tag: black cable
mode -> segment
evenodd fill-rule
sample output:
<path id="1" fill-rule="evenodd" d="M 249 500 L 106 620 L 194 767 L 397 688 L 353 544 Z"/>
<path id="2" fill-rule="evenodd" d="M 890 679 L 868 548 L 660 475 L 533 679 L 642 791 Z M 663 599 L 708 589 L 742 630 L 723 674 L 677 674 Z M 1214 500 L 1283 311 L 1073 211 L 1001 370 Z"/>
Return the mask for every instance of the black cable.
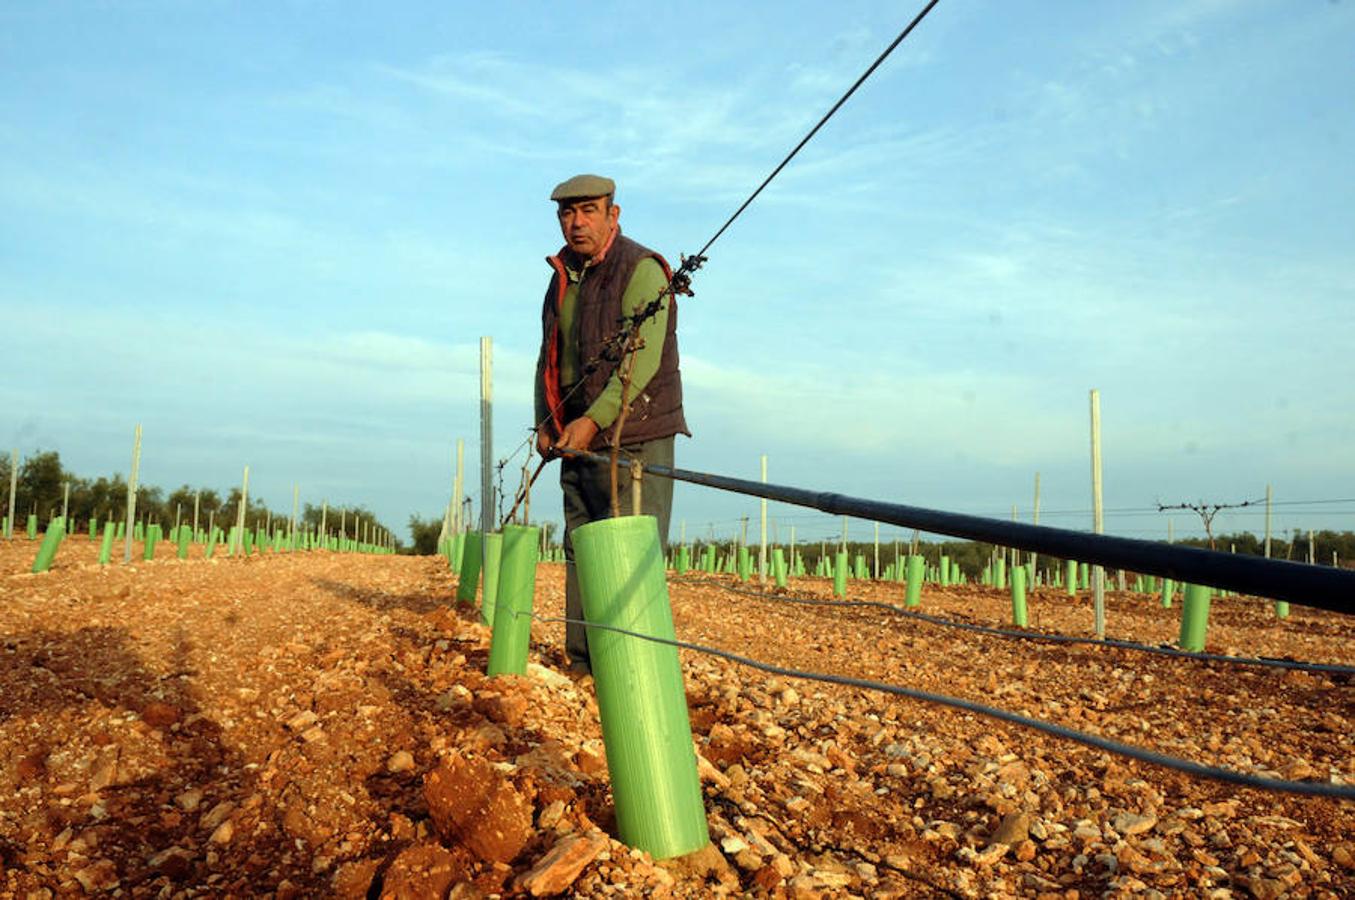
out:
<path id="1" fill-rule="evenodd" d="M 843 515 L 1055 556 L 1105 566 L 1171 578 L 1177 582 L 1211 586 L 1346 614 L 1355 614 L 1355 571 L 1093 533 L 1013 522 L 749 480 L 655 464 L 644 468 L 648 474 Z M 609 463 L 607 458 L 584 452 L 570 452 L 576 458 Z"/>
<path id="2" fill-rule="evenodd" d="M 1107 646 L 1136 652 L 1201 661 L 1329 674 L 1355 675 L 1355 666 L 1288 660 L 1264 657 L 1244 657 L 1180 650 L 1121 639 L 1101 639 L 1009 629 L 957 621 L 878 601 L 854 600 L 833 600 L 789 595 L 785 596 L 743 589 L 716 579 L 687 579 L 688 583 L 716 585 L 731 593 L 793 604 L 843 608 L 854 607 L 876 608 L 935 625 L 1012 639 L 1051 643 Z"/>
<path id="3" fill-rule="evenodd" d="M 707 251 L 770 183 L 872 74 L 937 4 L 940 0 L 931 0 L 904 28 L 900 33 L 775 168 L 706 243 L 696 255 L 703 258 Z"/>
<path id="4" fill-rule="evenodd" d="M 1267 778 L 1172 757 L 1139 747 L 1122 743 L 1041 720 L 964 699 L 881 682 L 841 675 L 811 672 L 774 665 L 716 648 L 680 640 L 663 638 L 604 624 L 566 617 L 548 617 L 514 610 L 514 616 L 525 615 L 542 622 L 582 625 L 648 641 L 726 659 L 734 663 L 776 675 L 883 692 L 937 705 L 947 706 L 1031 729 L 1118 755 L 1203 778 L 1263 790 L 1303 795 L 1355 800 L 1355 786 L 1320 782 L 1301 782 Z"/>
<path id="5" fill-rule="evenodd" d="M 616 354 L 618 365 L 625 352 L 629 337 L 647 320 L 662 310 L 665 298 L 679 294 L 691 295 L 690 276 L 705 263 L 708 250 L 771 182 L 913 30 L 940 0 L 930 0 L 925 6 L 837 101 L 724 223 L 696 254 L 690 257 L 684 256 L 678 269 L 674 271 L 656 298 L 629 316 L 623 316 L 624 324 L 618 331 L 606 340 L 596 357 L 585 364 L 581 379 L 560 399 L 559 408 L 563 408 L 564 403 L 611 354 Z M 548 415 L 532 428 L 528 441 L 551 419 Z"/>

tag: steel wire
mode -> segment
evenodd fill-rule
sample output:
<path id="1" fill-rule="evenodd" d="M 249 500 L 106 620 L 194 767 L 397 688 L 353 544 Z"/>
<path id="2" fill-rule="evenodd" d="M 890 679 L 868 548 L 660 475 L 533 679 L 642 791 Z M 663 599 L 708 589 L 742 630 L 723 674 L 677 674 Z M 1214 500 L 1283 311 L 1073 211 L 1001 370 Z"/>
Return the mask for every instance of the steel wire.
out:
<path id="1" fill-rule="evenodd" d="M 969 700 L 888 683 L 836 674 L 813 672 L 776 665 L 717 648 L 680 640 L 663 638 L 613 626 L 567 617 L 543 616 L 514 610 L 514 616 L 527 615 L 540 622 L 572 624 L 599 629 L 720 658 L 770 674 L 892 694 L 923 702 L 962 710 L 1086 745 L 1116 755 L 1184 773 L 1191 776 L 1274 792 L 1355 800 L 1355 786 L 1335 783 L 1291 781 L 1247 774 L 1231 769 L 1207 765 L 1171 756 Z"/>

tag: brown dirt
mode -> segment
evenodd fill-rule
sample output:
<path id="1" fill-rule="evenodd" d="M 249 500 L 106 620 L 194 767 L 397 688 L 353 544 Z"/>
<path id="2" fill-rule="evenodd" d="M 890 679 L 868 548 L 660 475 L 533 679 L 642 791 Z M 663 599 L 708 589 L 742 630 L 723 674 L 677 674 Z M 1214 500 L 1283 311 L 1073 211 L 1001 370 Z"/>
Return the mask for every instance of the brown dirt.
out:
<path id="1" fill-rule="evenodd" d="M 694 738 L 712 768 L 705 786 L 714 855 L 664 866 L 614 840 L 579 839 L 615 829 L 592 689 L 561 676 L 561 625 L 535 624 L 531 676 L 485 679 L 488 633 L 468 610 L 452 610 L 454 583 L 438 558 L 283 555 L 241 560 L 164 560 L 98 568 L 91 543 L 79 536 L 66 541 L 50 574 L 28 575 L 36 543 L 0 544 L 0 896 L 447 896 L 513 895 L 571 878 L 575 896 L 705 896 L 728 893 L 780 896 L 1355 896 L 1352 804 L 1263 793 L 1199 780 L 975 716 L 877 693 L 781 678 L 683 650 Z M 1288 778 L 1355 782 L 1355 688 L 1347 678 L 1165 659 L 1113 648 L 1017 642 L 938 627 L 874 610 L 795 606 L 728 592 L 732 579 L 676 581 L 671 590 L 678 636 L 787 666 L 859 676 L 964 697 L 1193 760 Z M 1281 624 L 1261 600 L 1216 599 L 1209 650 L 1353 664 L 1355 622 L 1298 608 Z M 1139 594 L 1109 595 L 1111 635 L 1156 643 L 1174 639 L 1178 614 Z M 957 619 L 1001 625 L 1009 603 L 997 590 L 927 590 L 923 610 Z M 1071 634 L 1089 632 L 1090 600 L 1036 591 L 1030 601 L 1032 627 Z M 563 607 L 561 567 L 539 568 L 537 611 L 557 615 Z M 898 586 L 852 582 L 851 597 L 901 602 Z M 533 870 L 557 846 L 556 856 L 583 873 Z M 823 579 L 803 579 L 796 591 L 827 597 Z"/>

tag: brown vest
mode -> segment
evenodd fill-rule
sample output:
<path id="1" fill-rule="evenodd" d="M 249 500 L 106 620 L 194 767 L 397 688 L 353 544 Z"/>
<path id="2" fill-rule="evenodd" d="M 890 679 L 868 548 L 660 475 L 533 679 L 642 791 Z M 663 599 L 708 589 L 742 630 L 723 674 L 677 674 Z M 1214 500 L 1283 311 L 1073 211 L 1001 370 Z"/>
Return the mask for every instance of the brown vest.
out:
<path id="1" fill-rule="evenodd" d="M 672 272 L 662 256 L 618 233 L 604 259 L 587 270 L 576 295 L 580 364 L 585 367 L 599 356 L 607 341 L 619 332 L 623 295 L 640 260 L 654 257 L 669 278 Z M 625 445 L 681 434 L 691 436 L 684 418 L 676 332 L 677 324 L 677 299 L 669 297 L 667 326 L 659 369 L 638 396 L 631 392 L 629 413 L 621 437 Z M 542 302 L 543 344 L 541 350 L 544 394 L 557 436 L 569 419 L 561 397 L 568 387 L 559 384 L 559 309 L 568 284 L 562 252 L 546 259 L 555 271 Z M 605 361 L 584 378 L 584 384 L 567 403 L 572 408 L 586 409 L 598 398 L 619 362 Z M 613 444 L 615 424 L 600 432 L 590 449 L 600 449 Z"/>

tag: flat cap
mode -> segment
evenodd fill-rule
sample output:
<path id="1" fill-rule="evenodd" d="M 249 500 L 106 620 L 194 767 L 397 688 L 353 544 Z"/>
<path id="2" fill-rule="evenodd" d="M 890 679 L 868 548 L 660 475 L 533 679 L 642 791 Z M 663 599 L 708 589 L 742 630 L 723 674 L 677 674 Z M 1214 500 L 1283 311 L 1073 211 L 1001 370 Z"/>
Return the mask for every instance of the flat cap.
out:
<path id="1" fill-rule="evenodd" d="M 592 174 L 579 174 L 557 185 L 551 194 L 550 199 L 554 201 L 582 198 L 592 198 L 615 194 L 615 184 L 612 179 Z"/>

